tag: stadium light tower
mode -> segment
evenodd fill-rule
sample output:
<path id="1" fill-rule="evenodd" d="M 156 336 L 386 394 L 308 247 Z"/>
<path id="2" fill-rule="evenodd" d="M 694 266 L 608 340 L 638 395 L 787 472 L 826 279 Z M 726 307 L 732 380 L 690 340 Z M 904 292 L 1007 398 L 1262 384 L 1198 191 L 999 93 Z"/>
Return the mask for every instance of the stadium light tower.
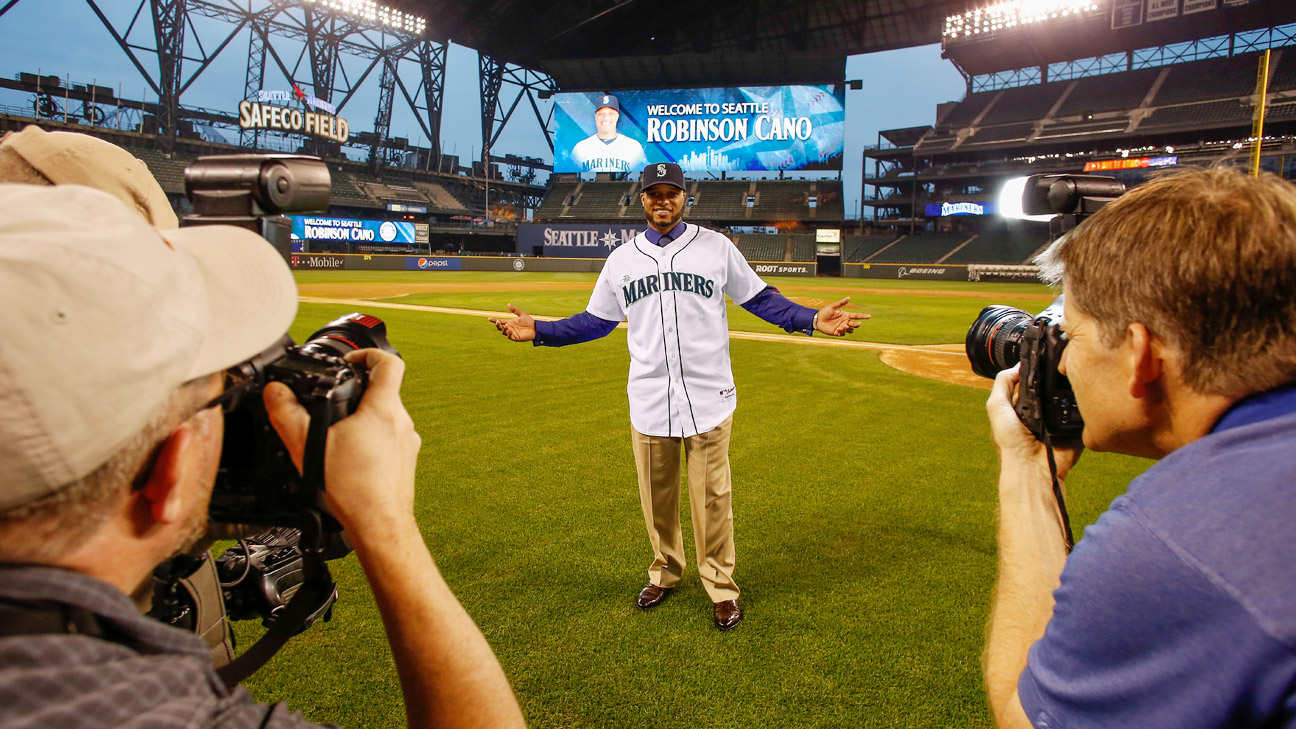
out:
<path id="1" fill-rule="evenodd" d="M 426 19 L 396 9 L 381 5 L 371 0 L 302 0 L 303 4 L 313 5 L 356 18 L 364 20 L 384 28 L 422 37 L 426 27 Z"/>
<path id="2" fill-rule="evenodd" d="M 945 19 L 942 36 L 945 42 L 971 39 L 979 36 L 983 37 L 1019 27 L 1044 23 L 1063 18 L 1071 18 L 1097 11 L 1100 5 L 1094 0 L 1006 0 L 992 5 L 968 11 L 962 14 L 949 16 Z"/>

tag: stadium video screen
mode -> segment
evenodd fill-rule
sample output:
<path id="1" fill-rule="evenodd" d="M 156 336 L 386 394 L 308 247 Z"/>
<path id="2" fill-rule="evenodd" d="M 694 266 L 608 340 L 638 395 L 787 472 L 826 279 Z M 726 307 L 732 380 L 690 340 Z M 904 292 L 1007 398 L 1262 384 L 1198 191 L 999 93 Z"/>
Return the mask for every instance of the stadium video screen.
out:
<path id="1" fill-rule="evenodd" d="M 821 85 L 632 91 L 604 93 L 564 93 L 556 95 L 555 172 L 638 172 L 648 163 L 675 162 L 688 171 L 841 170 L 844 146 L 845 110 L 844 85 Z"/>

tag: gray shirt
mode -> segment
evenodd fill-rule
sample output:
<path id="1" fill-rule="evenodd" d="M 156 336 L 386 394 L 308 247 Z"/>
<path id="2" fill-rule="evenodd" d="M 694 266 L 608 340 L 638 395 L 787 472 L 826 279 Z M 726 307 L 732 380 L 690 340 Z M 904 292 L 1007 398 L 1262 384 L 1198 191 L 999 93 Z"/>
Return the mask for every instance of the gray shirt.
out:
<path id="1" fill-rule="evenodd" d="M 95 615 L 108 640 L 80 634 L 48 633 L 0 637 L 0 728 L 17 729 L 56 727 L 63 729 L 121 726 L 144 727 L 218 727 L 225 729 L 248 727 L 318 727 L 281 704 L 257 704 L 242 686 L 228 691 L 213 670 L 206 645 L 195 635 L 141 615 L 131 600 L 118 589 L 101 581 L 72 571 L 34 566 L 0 566 L 0 606 L 54 605 L 83 610 Z"/>

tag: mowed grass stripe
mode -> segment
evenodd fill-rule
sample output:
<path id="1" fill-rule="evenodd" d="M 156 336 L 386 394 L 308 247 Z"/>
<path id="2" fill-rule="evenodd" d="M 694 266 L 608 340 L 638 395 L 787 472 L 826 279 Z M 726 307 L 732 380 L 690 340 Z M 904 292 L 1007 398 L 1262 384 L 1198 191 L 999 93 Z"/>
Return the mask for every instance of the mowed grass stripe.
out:
<path id="1" fill-rule="evenodd" d="M 628 362 L 624 330 L 575 348 L 536 348 L 506 341 L 487 323 L 464 315 L 383 308 L 393 343 L 409 363 L 402 395 L 424 442 L 418 465 L 417 517 L 443 574 L 495 649 L 534 727 L 989 727 L 979 676 L 979 659 L 995 564 L 996 464 L 984 413 L 984 392 L 907 375 L 880 363 L 877 352 L 740 339 L 730 342 L 739 399 L 732 449 L 739 581 L 748 618 L 729 634 L 717 632 L 692 563 L 676 594 L 648 613 L 632 607 L 650 558 L 635 484 L 625 391 Z M 341 595 L 332 620 L 297 637 L 249 683 L 258 700 L 287 701 L 310 719 L 357 727 L 402 726 L 399 689 L 376 610 L 354 556 L 331 564 Z M 1077 535 L 1148 462 L 1102 454 L 1086 454 L 1067 484 Z M 304 302 L 291 333 L 298 341 L 332 318 L 364 307 Z M 244 646 L 256 628 L 239 625 Z M 692 557 L 692 527 L 685 525 L 686 544 Z"/>

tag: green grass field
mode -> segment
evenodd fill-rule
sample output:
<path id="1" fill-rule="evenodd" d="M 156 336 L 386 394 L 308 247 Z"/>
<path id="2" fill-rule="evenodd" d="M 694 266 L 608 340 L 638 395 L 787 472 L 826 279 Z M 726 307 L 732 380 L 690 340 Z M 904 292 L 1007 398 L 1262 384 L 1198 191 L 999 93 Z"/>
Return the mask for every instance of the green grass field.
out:
<path id="1" fill-rule="evenodd" d="M 509 343 L 482 317 L 375 308 L 409 365 L 403 396 L 421 435 L 418 514 L 426 540 L 445 577 L 493 646 L 532 727 L 990 727 L 979 675 L 979 658 L 995 565 L 996 462 L 984 413 L 985 391 L 909 375 L 882 364 L 875 352 L 734 339 L 731 349 L 740 402 L 731 445 L 738 563 L 745 622 L 726 634 L 711 626 L 711 605 L 692 571 L 664 604 L 645 613 L 632 605 L 651 557 L 639 507 L 629 437 L 624 329 L 586 345 L 556 349 Z M 378 615 L 354 556 L 332 564 L 341 595 L 332 619 L 299 636 L 247 683 L 259 701 L 287 701 L 309 719 L 354 727 L 401 726 L 404 720 L 398 684 Z M 1038 312 L 1049 300 L 1043 286 L 790 278 L 768 280 L 790 296 L 833 300 L 854 291 L 852 307 L 873 314 L 855 338 L 905 344 L 959 343 L 982 306 L 1004 302 Z M 399 302 L 502 311 L 508 301 L 536 314 L 564 316 L 584 309 L 587 290 L 504 290 L 521 281 L 593 282 L 586 274 L 304 272 L 300 283 L 453 282 L 475 286 L 401 296 Z M 1068 484 L 1077 536 L 1149 462 L 1087 453 Z M 304 303 L 292 333 L 297 339 L 355 306 Z M 779 331 L 734 307 L 732 329 Z M 692 528 L 684 526 L 690 557 Z M 944 295 L 912 295 L 915 288 Z"/>

